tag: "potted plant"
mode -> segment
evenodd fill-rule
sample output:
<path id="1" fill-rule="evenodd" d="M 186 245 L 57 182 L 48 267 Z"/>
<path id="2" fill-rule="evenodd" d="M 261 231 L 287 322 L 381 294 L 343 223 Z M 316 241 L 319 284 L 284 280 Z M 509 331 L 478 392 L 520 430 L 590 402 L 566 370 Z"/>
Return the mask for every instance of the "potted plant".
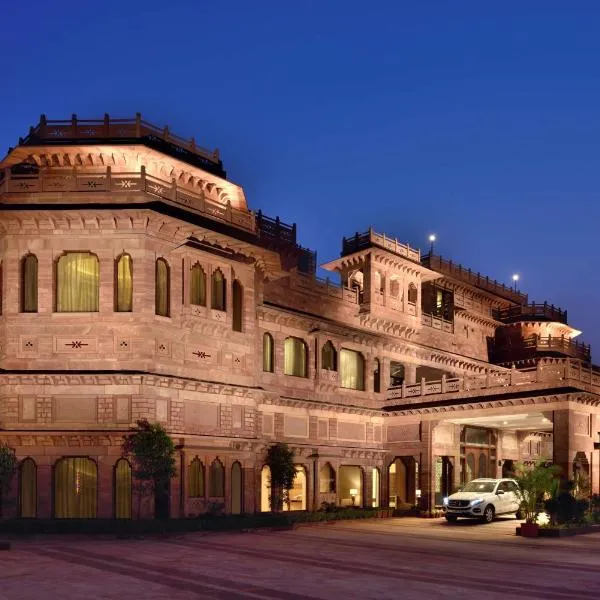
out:
<path id="1" fill-rule="evenodd" d="M 524 465 L 517 465 L 515 478 L 519 487 L 518 494 L 520 502 L 520 511 L 525 521 L 521 526 L 521 536 L 526 537 L 537 537 L 539 530 L 537 520 L 544 507 L 544 497 L 552 491 L 556 477 L 560 473 L 560 468 L 554 465 L 549 465 L 542 461 L 531 467 Z"/>

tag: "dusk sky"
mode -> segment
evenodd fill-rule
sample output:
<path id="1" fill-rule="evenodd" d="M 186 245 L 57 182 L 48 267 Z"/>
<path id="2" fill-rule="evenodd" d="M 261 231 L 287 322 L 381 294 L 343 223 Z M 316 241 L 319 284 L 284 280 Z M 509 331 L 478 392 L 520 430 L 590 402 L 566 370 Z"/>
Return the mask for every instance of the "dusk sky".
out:
<path id="1" fill-rule="evenodd" d="M 581 338 L 600 351 L 600 328 L 595 312 L 600 294 L 598 236 L 600 221 L 600 4 L 596 2 L 539 2 L 425 1 L 405 2 L 303 1 L 127 1 L 115 2 L 13 2 L 5 5 L 0 26 L 2 54 L 0 152 L 13 145 L 44 112 L 50 119 L 65 119 L 75 112 L 82 118 L 129 117 L 140 111 L 144 118 L 211 148 L 219 147 L 230 179 L 244 187 L 250 207 L 298 224 L 299 242 L 317 250 L 320 264 L 339 255 L 342 237 L 371 227 L 426 250 L 428 233 L 437 233 L 436 252 L 508 284 L 514 272 L 531 300 L 552 302 L 568 310 L 570 324 L 585 331 Z"/>

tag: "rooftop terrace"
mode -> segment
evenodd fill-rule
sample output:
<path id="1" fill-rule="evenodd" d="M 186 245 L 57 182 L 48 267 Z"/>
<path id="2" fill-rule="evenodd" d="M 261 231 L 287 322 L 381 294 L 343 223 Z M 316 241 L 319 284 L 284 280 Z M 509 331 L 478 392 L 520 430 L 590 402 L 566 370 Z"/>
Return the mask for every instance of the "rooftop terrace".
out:
<path id="1" fill-rule="evenodd" d="M 389 251 L 399 256 L 406 258 L 415 262 L 420 262 L 421 258 L 419 249 L 412 248 L 407 244 L 402 243 L 395 238 L 388 237 L 384 234 L 377 233 L 371 227 L 367 232 L 361 233 L 358 232 L 353 236 L 343 238 L 342 249 L 341 256 L 346 256 L 353 253 L 373 247 L 378 247 Z"/>

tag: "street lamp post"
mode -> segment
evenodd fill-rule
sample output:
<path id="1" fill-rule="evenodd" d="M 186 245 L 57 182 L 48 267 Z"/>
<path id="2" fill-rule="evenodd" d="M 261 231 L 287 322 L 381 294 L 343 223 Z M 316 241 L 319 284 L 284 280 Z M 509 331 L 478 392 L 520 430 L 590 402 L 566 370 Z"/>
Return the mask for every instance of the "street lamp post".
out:
<path id="1" fill-rule="evenodd" d="M 517 282 L 519 281 L 520 277 L 518 274 L 513 274 L 512 277 L 512 279 L 514 283 L 514 290 L 516 293 L 517 289 Z"/>
<path id="2" fill-rule="evenodd" d="M 434 234 L 430 234 L 428 238 L 428 239 L 430 243 L 430 256 L 433 256 L 434 250 L 434 244 L 436 240 L 436 235 Z"/>

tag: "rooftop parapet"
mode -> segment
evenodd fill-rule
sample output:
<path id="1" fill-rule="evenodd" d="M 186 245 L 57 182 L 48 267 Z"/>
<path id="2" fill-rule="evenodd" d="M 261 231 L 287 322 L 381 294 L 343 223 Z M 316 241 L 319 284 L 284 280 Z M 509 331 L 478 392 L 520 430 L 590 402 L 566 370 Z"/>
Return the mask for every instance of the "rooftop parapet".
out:
<path id="1" fill-rule="evenodd" d="M 493 317 L 500 322 L 507 324 L 523 321 L 545 321 L 558 322 L 567 325 L 567 311 L 554 306 L 545 302 L 541 304 L 532 303 L 519 306 L 512 306 L 508 308 L 493 311 Z"/>
<path id="2" fill-rule="evenodd" d="M 529 302 L 527 295 L 520 292 L 509 287 L 504 284 L 465 267 L 462 265 L 430 253 L 426 255 L 421 259 L 421 263 L 425 266 L 430 269 L 449 276 L 496 295 L 521 305 L 525 305 Z"/>
<path id="3" fill-rule="evenodd" d="M 381 248 L 400 256 L 419 263 L 421 260 L 420 249 L 411 248 L 408 244 L 403 243 L 394 238 L 387 237 L 385 234 L 379 234 L 371 228 L 367 232 L 361 233 L 357 233 L 353 236 L 343 238 L 342 251 L 341 256 L 346 256 L 353 253 L 373 247 Z"/>
<path id="4" fill-rule="evenodd" d="M 103 119 L 78 119 L 75 114 L 68 120 L 48 120 L 45 115 L 41 115 L 39 123 L 31 127 L 28 136 L 19 139 L 19 145 L 62 144 L 90 142 L 100 140 L 104 143 L 123 144 L 140 142 L 181 160 L 192 164 L 223 178 L 227 177 L 217 148 L 212 151 L 197 145 L 194 138 L 186 139 L 172 133 L 168 126 L 160 127 L 143 120 L 139 112 L 134 118 L 111 119 L 107 113 Z"/>

